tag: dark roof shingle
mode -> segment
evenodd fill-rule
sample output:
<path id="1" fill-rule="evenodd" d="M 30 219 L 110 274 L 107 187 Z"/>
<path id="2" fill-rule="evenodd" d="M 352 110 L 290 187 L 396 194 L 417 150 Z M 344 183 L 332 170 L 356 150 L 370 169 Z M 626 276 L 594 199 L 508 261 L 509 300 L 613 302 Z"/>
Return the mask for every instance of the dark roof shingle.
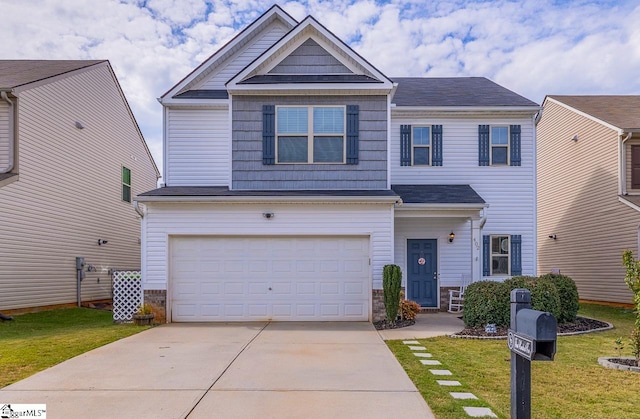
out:
<path id="1" fill-rule="evenodd" d="M 558 101 L 623 130 L 635 130 L 640 129 L 640 95 L 586 95 L 582 96 L 560 95 L 549 95 L 547 97 Z"/>
<path id="2" fill-rule="evenodd" d="M 45 79 L 69 72 L 107 61 L 105 60 L 0 60 L 0 89 L 8 89 L 13 88 Z"/>
<path id="3" fill-rule="evenodd" d="M 484 199 L 469 185 L 392 185 L 392 190 L 402 198 L 403 203 L 408 204 L 416 203 L 423 204 L 485 204 Z"/>

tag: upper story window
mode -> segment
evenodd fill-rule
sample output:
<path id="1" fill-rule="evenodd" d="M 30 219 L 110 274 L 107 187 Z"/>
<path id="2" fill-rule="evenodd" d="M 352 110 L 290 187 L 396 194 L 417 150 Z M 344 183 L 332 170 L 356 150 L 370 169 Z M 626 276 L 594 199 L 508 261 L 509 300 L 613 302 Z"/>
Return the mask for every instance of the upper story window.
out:
<path id="1" fill-rule="evenodd" d="M 442 125 L 400 125 L 400 162 L 401 166 L 442 166 L 443 161 L 442 156 Z"/>
<path id="2" fill-rule="evenodd" d="M 521 166 L 521 125 L 479 125 L 478 130 L 478 142 L 479 158 L 478 162 L 479 166 Z"/>
<path id="3" fill-rule="evenodd" d="M 122 200 L 126 202 L 131 202 L 131 170 L 123 166 L 122 169 Z"/>
<path id="4" fill-rule="evenodd" d="M 276 110 L 276 147 L 277 163 L 345 163 L 346 144 L 345 137 L 346 129 L 345 106 L 289 107 L 280 105 Z"/>

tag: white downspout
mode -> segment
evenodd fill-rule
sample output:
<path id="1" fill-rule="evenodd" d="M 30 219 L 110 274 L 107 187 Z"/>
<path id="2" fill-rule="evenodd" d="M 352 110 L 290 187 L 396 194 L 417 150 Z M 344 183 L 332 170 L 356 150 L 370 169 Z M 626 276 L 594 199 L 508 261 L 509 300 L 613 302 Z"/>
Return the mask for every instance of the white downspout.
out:
<path id="1" fill-rule="evenodd" d="M 624 132 L 620 130 L 619 137 L 620 141 L 619 142 L 620 164 L 619 183 L 619 195 L 627 195 L 626 163 L 625 142 L 631 138 L 632 134 L 630 131 L 625 138 L 623 138 Z"/>
<path id="2" fill-rule="evenodd" d="M 16 143 L 15 134 L 15 106 L 13 102 L 8 98 L 6 91 L 0 91 L 0 96 L 3 100 L 7 102 L 9 106 L 9 139 L 8 160 L 8 164 L 6 168 L 0 168 L 0 173 L 8 173 L 12 171 L 14 167 L 15 162 L 14 158 L 15 150 L 15 141 Z"/>

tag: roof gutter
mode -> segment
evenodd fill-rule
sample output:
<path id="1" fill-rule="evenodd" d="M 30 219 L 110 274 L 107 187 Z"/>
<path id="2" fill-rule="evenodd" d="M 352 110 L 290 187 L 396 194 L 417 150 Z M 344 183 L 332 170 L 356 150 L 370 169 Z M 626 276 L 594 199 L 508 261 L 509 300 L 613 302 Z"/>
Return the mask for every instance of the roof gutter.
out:
<path id="1" fill-rule="evenodd" d="M 12 171 L 15 163 L 14 159 L 15 149 L 15 141 L 16 143 L 15 134 L 15 106 L 14 102 L 9 99 L 6 91 L 2 90 L 4 91 L 0 91 L 0 98 L 9 104 L 9 121 L 8 132 L 9 136 L 8 155 L 8 163 L 6 168 L 0 168 L 0 173 L 8 173 Z"/>
<path id="2" fill-rule="evenodd" d="M 149 202 L 162 203 L 287 203 L 291 202 L 302 203 L 380 203 L 401 204 L 402 200 L 397 196 L 374 197 L 370 196 L 345 196 L 341 197 L 331 196 L 138 196 L 136 200 L 143 203 Z"/>
<path id="3" fill-rule="evenodd" d="M 619 156 L 620 160 L 619 169 L 619 182 L 618 195 L 627 195 L 626 169 L 627 165 L 626 162 L 625 143 L 632 137 L 632 132 L 626 133 L 626 137 L 624 137 L 625 133 L 624 131 L 620 130 L 619 135 Z"/>

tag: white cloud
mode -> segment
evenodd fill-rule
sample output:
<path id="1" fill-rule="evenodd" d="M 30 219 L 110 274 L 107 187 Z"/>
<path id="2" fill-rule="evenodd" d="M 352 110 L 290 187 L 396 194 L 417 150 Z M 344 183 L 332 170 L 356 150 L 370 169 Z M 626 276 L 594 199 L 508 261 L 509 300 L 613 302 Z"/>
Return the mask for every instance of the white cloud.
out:
<path id="1" fill-rule="evenodd" d="M 640 9 L 634 1 L 548 0 L 498 1 L 467 0 L 393 0 L 384 2 L 371 0 L 280 0 L 282 7 L 296 19 L 301 20 L 310 14 L 389 76 L 485 76 L 539 103 L 546 94 L 640 94 L 640 80 L 636 77 L 640 64 L 640 28 L 633 24 L 640 19 Z M 5 18 L 0 26 L 0 59 L 109 59 L 112 65 L 157 162 L 161 166 L 161 107 L 155 100 L 270 6 L 261 0 L 64 0 L 38 0 L 28 1 L 0 0 L 0 9 Z"/>

